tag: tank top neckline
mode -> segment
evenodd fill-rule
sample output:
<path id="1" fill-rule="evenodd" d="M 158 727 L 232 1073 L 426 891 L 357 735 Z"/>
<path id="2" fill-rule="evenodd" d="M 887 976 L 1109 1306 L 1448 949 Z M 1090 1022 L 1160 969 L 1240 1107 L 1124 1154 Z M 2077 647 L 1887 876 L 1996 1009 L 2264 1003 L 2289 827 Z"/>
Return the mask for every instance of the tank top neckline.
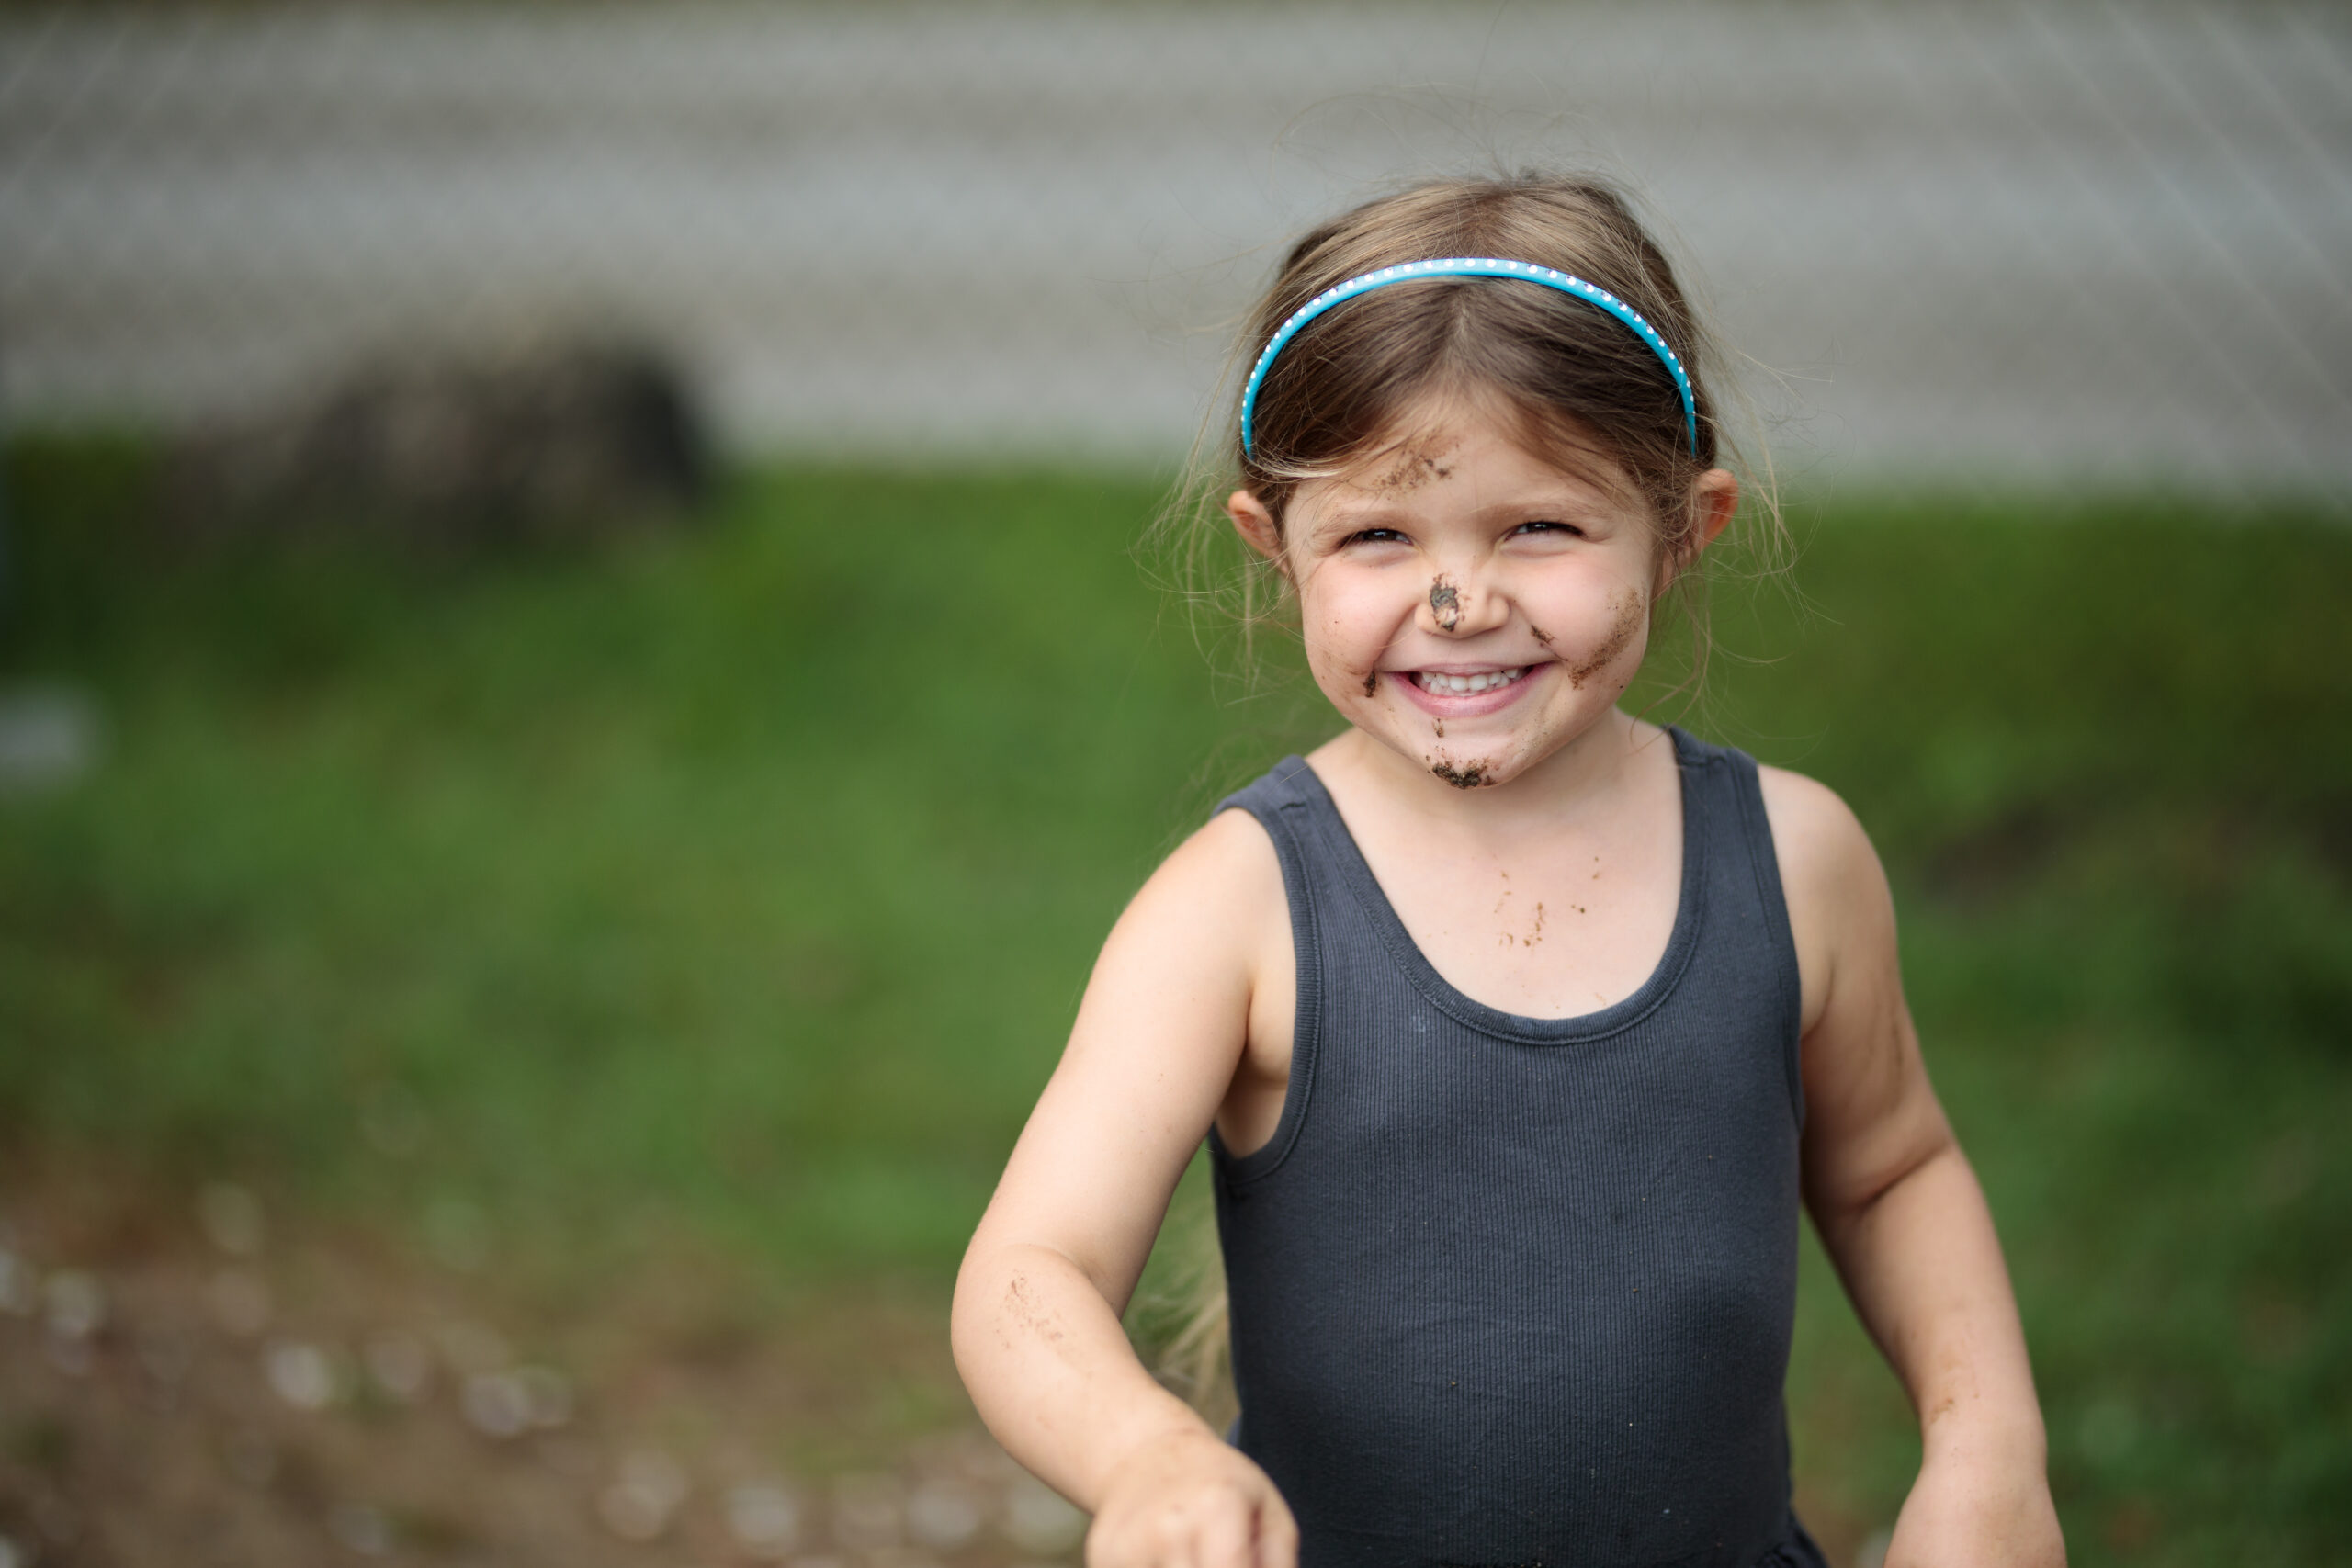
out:
<path id="1" fill-rule="evenodd" d="M 1283 769 L 1296 780 L 1312 823 L 1334 865 L 1361 905 L 1390 956 L 1418 991 L 1438 1010 L 1465 1026 L 1496 1038 L 1524 1044 L 1568 1044 L 1600 1041 L 1638 1024 L 1671 996 L 1695 949 L 1705 901 L 1708 823 L 1693 773 L 1706 767 L 1706 750 L 1677 726 L 1666 728 L 1675 748 L 1682 820 L 1681 870 L 1676 914 L 1665 949 L 1648 977 L 1627 997 L 1592 1012 L 1554 1018 L 1516 1014 L 1476 1000 L 1449 982 L 1429 960 L 1396 913 L 1319 776 L 1304 758 L 1293 758 L 1296 770 Z"/>

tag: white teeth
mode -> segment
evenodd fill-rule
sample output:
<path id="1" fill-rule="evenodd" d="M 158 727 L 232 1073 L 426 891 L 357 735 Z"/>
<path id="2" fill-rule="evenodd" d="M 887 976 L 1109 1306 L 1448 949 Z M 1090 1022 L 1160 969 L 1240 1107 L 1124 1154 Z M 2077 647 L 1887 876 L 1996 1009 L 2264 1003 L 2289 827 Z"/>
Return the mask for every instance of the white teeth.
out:
<path id="1" fill-rule="evenodd" d="M 1526 674 L 1525 667 L 1464 676 L 1416 671 L 1412 677 L 1424 690 L 1447 694 L 1464 694 L 1479 693 L 1510 683 Z"/>

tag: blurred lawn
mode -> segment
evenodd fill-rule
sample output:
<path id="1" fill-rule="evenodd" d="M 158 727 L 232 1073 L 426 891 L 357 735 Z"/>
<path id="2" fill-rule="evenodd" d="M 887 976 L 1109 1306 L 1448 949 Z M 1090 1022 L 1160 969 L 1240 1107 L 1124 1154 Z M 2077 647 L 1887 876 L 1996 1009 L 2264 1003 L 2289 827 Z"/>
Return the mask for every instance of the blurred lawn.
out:
<path id="1" fill-rule="evenodd" d="M 944 1280 L 1064 1032 L 1096 944 L 1132 886 L 1224 790 L 1326 728 L 1297 682 L 1238 704 L 1126 553 L 1158 498 L 1149 484 L 1081 476 L 770 472 L 743 479 L 702 528 L 582 558 L 426 562 L 346 545 L 228 552 L 164 547 L 139 526 L 137 456 L 96 446 L 20 446 L 9 456 L 13 599 L 0 639 L 0 677 L 94 693 L 112 737 L 102 766 L 73 789 L 0 799 L 0 1134 L 103 1145 L 162 1168 L 298 1184 L 318 1205 L 493 1228 L 503 1245 L 592 1278 L 650 1236 L 681 1230 L 811 1284 L 882 1270 Z M 2003 1221 L 2052 1418 L 2053 1473 L 2078 1563 L 2335 1561 L 2352 1518 L 2352 531 L 2289 514 L 2215 519 L 2177 504 L 1852 501 L 1804 512 L 1803 612 L 1778 589 L 1717 595 L 1726 648 L 1694 727 L 1832 783 L 1871 825 L 1897 882 L 1913 999 L 1940 1085 Z M 1792 1403 L 1808 1495 L 1865 1525 L 1890 1519 L 1916 1453 L 1901 1400 L 1810 1253 Z"/>

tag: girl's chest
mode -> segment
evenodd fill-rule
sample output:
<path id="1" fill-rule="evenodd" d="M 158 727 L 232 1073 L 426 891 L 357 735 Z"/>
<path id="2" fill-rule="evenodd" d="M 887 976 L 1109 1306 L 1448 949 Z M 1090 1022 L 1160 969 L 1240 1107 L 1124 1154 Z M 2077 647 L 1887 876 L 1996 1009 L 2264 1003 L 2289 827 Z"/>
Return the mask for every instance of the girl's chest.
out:
<path id="1" fill-rule="evenodd" d="M 1659 966 L 1672 939 L 1679 907 L 1681 834 L 1677 821 L 1647 841 L 1593 843 L 1546 857 L 1515 857 L 1510 867 L 1446 860 L 1439 871 L 1410 863 L 1411 856 L 1368 852 L 1365 863 L 1407 935 L 1442 980 L 1475 1001 L 1508 1013 L 1542 1018 L 1575 1017 L 1600 1010 L 1639 991 Z M 1289 931 L 1272 937 L 1260 967 L 1265 981 L 1252 998 L 1244 1059 L 1218 1114 L 1218 1127 L 1228 1150 L 1243 1156 L 1261 1146 L 1275 1130 L 1291 1078 L 1295 998 Z"/>
<path id="2" fill-rule="evenodd" d="M 1656 971 L 1671 940 L 1679 906 L 1680 846 L 1679 831 L 1589 843 L 1547 856 L 1517 858 L 1511 865 L 1415 864 L 1412 856 L 1367 851 L 1366 859 L 1400 924 L 1440 977 L 1472 999 L 1507 1013 L 1540 1018 L 1573 1017 L 1599 1010 L 1634 994 Z"/>

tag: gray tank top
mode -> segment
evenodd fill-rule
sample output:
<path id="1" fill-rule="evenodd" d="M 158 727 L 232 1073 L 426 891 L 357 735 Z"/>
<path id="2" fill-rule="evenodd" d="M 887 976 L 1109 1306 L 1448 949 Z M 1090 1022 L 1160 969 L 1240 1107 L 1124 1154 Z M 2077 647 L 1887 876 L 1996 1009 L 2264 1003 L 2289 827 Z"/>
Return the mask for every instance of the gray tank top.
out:
<path id="1" fill-rule="evenodd" d="M 1302 1568 L 1345 1564 L 1570 1568 L 1582 1564 L 1820 1564 L 1792 1512 L 1782 1393 L 1795 1297 L 1799 1189 L 1799 975 L 1753 761 L 1674 730 L 1685 828 L 1679 908 L 1663 960 L 1634 994 L 1594 1014 L 1555 1020 L 1511 1015 L 1474 1001 L 1442 978 L 1407 933 L 1312 769 L 1294 756 L 1219 807 L 1249 810 L 1274 842 L 1286 889 L 1298 973 L 1292 1074 L 1277 1128 L 1264 1147 L 1237 1158 L 1211 1134 L 1240 1415 L 1234 1441 L 1268 1472 L 1300 1521 Z"/>

